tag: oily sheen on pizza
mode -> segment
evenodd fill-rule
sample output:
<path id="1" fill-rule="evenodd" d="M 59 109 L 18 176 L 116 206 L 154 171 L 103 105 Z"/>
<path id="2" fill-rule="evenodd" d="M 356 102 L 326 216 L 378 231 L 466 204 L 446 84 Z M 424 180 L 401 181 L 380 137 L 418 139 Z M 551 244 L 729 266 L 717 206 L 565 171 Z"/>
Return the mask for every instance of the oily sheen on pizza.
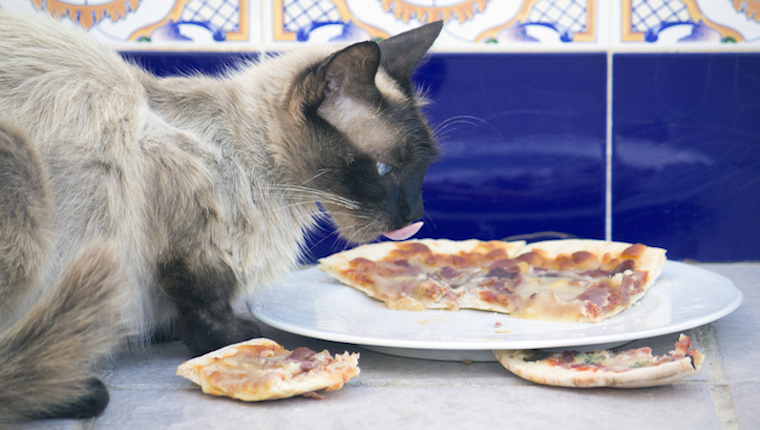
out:
<path id="1" fill-rule="evenodd" d="M 502 350 L 494 351 L 494 355 L 503 366 L 520 377 L 540 384 L 569 387 L 606 387 L 629 388 L 645 387 L 670 384 L 700 371 L 704 356 L 695 349 L 691 349 L 691 341 L 689 337 L 681 334 L 674 350 L 663 356 L 653 356 L 651 348 L 647 347 L 616 352 L 605 350 L 582 352 L 571 350 L 561 352 L 547 353 L 542 350 Z"/>
<path id="2" fill-rule="evenodd" d="M 270 339 L 259 338 L 231 345 L 190 360 L 180 365 L 175 372 L 199 385 L 203 392 L 214 395 L 230 397 L 246 401 L 257 401 L 291 397 L 297 395 L 320 396 L 313 394 L 319 390 L 330 391 L 340 389 L 344 383 L 359 374 L 358 362 L 359 354 L 336 354 L 333 358 L 327 350 L 317 353 L 304 347 L 289 351 Z"/>
<path id="3" fill-rule="evenodd" d="M 553 240 L 533 243 L 477 240 L 455 241 L 440 239 L 422 239 L 402 242 L 385 242 L 361 246 L 320 260 L 320 269 L 348 285 L 384 302 L 390 309 L 409 310 L 440 309 L 476 309 L 507 313 L 518 318 L 574 322 L 599 322 L 628 308 L 643 296 L 660 274 L 666 259 L 664 249 L 635 244 L 585 239 Z"/>

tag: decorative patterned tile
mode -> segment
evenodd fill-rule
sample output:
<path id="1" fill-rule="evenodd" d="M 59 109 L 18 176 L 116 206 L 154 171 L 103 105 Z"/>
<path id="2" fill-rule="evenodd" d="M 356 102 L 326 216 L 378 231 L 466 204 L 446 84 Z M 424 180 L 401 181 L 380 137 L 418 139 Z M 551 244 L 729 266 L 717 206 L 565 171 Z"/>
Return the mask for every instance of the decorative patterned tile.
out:
<path id="1" fill-rule="evenodd" d="M 45 12 L 61 20 L 73 21 L 85 28 L 94 38 L 123 49 L 138 49 L 143 50 L 160 49 L 195 50 L 199 49 L 230 50 L 249 48 L 260 43 L 260 2 L 252 0 L 118 0 L 93 2 L 86 0 L 0 0 L 0 8 L 21 12 Z"/>
<path id="2" fill-rule="evenodd" d="M 446 25 L 436 45 L 440 50 L 476 50 L 529 49 L 581 45 L 585 48 L 604 48 L 606 40 L 598 30 L 599 22 L 607 22 L 598 18 L 598 0 L 528 0 L 504 2 L 489 0 L 451 0 L 442 2 L 434 0 L 276 0 L 266 5 L 272 9 L 264 13 L 273 19 L 264 41 L 280 46 L 308 42 L 346 42 L 373 39 L 383 39 L 428 22 L 444 20 Z"/>
<path id="3" fill-rule="evenodd" d="M 734 49 L 760 49 L 760 1 L 756 0 L 621 0 L 615 3 L 620 9 L 614 22 L 619 26 L 615 43 L 618 47 L 640 47 L 649 46 L 655 49 L 696 48 L 717 50 Z"/>
<path id="4" fill-rule="evenodd" d="M 705 261 L 760 260 L 760 230 L 758 224 L 760 209 L 760 81 L 760 54 L 696 54 L 615 54 L 614 59 L 612 200 L 613 206 L 613 238 L 617 240 L 637 241 L 669 249 L 669 258 Z"/>

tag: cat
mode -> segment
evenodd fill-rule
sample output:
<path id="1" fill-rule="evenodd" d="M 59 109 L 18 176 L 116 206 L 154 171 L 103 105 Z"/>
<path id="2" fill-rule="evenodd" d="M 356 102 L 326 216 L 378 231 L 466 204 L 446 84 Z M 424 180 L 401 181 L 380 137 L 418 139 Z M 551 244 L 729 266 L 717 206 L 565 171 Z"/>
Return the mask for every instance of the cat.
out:
<path id="1" fill-rule="evenodd" d="M 400 240 L 415 233 L 424 211 L 421 190 L 424 174 L 437 155 L 437 146 L 421 110 L 423 101 L 409 77 L 441 32 L 441 22 L 431 23 L 379 42 L 363 42 L 344 47 L 305 48 L 231 70 L 223 77 L 194 76 L 157 78 L 92 40 L 83 30 L 69 28 L 47 17 L 25 18 L 0 11 L 0 361 L 0 424 L 38 418 L 82 418 L 100 415 L 108 403 L 108 392 L 92 366 L 130 340 L 147 341 L 153 334 L 174 329 L 195 356 L 260 334 L 254 322 L 234 314 L 231 303 L 293 269 L 303 251 L 306 233 L 324 208 L 342 238 L 357 243 L 372 241 L 385 232 Z"/>

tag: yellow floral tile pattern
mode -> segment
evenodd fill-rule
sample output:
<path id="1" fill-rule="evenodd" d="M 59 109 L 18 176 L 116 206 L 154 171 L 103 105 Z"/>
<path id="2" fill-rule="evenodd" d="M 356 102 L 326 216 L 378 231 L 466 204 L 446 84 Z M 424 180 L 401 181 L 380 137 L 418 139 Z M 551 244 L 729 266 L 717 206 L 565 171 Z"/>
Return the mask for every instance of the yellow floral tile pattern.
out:
<path id="1" fill-rule="evenodd" d="M 442 20 L 446 23 L 444 31 L 436 46 L 440 48 L 479 49 L 490 47 L 496 49 L 511 45 L 536 46 L 598 43 L 602 42 L 597 33 L 597 0 L 529 0 L 506 2 L 487 0 L 305 0 L 273 0 L 272 5 L 272 27 L 271 42 L 343 42 L 371 38 L 384 38 L 427 22 Z"/>
<path id="2" fill-rule="evenodd" d="M 444 20 L 444 29 L 435 46 L 438 51 L 490 52 L 509 51 L 523 52 L 606 51 L 641 49 L 669 51 L 696 48 L 700 50 L 760 50 L 760 0 L 270 0 L 0 0 L 0 8 L 25 12 L 44 12 L 60 19 L 74 21 L 99 39 L 122 49 L 149 50 L 243 50 L 252 51 L 278 49 L 309 43 L 347 42 L 386 38 L 430 21 Z"/>
<path id="3" fill-rule="evenodd" d="M 253 15 L 260 20 L 259 13 L 251 14 L 250 5 L 255 4 L 258 13 L 258 2 L 246 0 L 120 0 L 93 2 L 88 0 L 0 0 L 0 7 L 21 12 L 36 11 L 49 14 L 59 19 L 72 21 L 80 25 L 96 38 L 115 45 L 140 49 L 225 49 L 259 44 L 259 24 L 255 25 L 256 31 L 252 32 L 249 23 Z"/>
<path id="4" fill-rule="evenodd" d="M 666 46 L 698 46 L 733 45 L 756 46 L 760 43 L 760 1 L 756 0 L 621 0 L 621 43 L 626 44 L 644 44 Z"/>

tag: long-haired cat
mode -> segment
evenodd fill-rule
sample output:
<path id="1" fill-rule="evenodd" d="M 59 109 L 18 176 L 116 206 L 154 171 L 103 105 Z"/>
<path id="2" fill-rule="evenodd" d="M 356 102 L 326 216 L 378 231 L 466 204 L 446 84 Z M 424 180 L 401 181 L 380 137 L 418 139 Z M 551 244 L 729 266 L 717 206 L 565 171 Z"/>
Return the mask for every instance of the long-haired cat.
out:
<path id="1" fill-rule="evenodd" d="M 199 354 L 258 335 L 254 322 L 234 315 L 230 302 L 295 267 L 320 202 L 343 237 L 352 242 L 370 241 L 386 231 L 396 238 L 414 233 L 410 225 L 423 215 L 421 185 L 426 169 L 437 153 L 409 75 L 440 33 L 442 23 L 433 23 L 378 43 L 365 41 L 341 49 L 315 48 L 294 52 L 236 70 L 221 79 L 200 76 L 158 79 L 91 40 L 84 32 L 67 28 L 47 18 L 20 18 L 0 13 L 0 325 L 0 423 L 44 417 L 87 417 L 99 414 L 108 404 L 108 391 L 92 370 L 93 363 L 112 352 L 126 337 L 174 327 L 193 353 Z"/>

